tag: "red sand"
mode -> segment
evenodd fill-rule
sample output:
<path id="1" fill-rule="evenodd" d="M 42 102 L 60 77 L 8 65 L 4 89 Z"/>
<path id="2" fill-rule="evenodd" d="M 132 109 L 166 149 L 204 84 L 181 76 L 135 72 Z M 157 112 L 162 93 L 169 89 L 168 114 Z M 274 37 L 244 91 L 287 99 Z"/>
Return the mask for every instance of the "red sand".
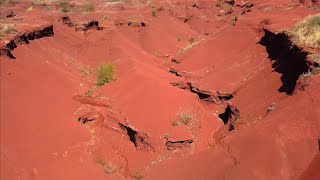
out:
<path id="1" fill-rule="evenodd" d="M 10 34 L 2 34 L 1 47 L 1 179 L 200 179 L 320 179 L 320 94 L 320 75 L 313 75 L 299 79 L 292 94 L 279 91 L 284 76 L 272 66 L 267 49 L 260 40 L 265 36 L 265 29 L 273 33 L 291 29 L 297 21 L 316 12 L 320 2 L 274 0 L 266 2 L 261 0 L 235 1 L 230 14 L 218 7 L 216 0 L 198 1 L 185 0 L 171 1 L 146 1 L 123 2 L 89 1 L 95 6 L 94 12 L 82 12 L 87 1 L 70 1 L 70 13 L 62 13 L 58 2 L 33 3 L 14 1 L 1 5 L 1 24 L 13 24 L 16 30 Z M 103 63 L 113 63 L 116 67 L 116 80 L 101 87 L 93 88 L 96 81 L 94 69 Z M 232 114 L 225 125 L 221 117 L 227 107 L 232 107 Z M 178 117 L 182 114 L 189 114 L 191 121 L 185 124 Z M 42 30 L 53 25 L 53 34 L 47 35 Z M 98 27 L 82 25 L 94 20 L 98 22 Z M 18 46 L 13 49 L 7 48 L 13 41 Z M 25 44 L 22 34 L 30 40 Z M 61 19 L 68 15 L 70 22 Z M 230 1 L 221 1 L 223 7 Z M 5 17 L 12 12 L 17 16 Z M 11 54 L 16 59 L 10 59 L 7 53 Z"/>

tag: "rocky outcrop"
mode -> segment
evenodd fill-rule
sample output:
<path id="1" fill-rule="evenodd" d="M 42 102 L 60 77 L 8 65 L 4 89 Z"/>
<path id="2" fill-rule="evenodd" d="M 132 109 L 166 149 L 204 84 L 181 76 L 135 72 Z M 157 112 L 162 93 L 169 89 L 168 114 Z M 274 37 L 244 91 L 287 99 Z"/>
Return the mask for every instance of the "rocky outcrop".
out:
<path id="1" fill-rule="evenodd" d="M 15 49 L 18 45 L 25 44 L 29 44 L 30 42 L 28 41 L 38 39 L 45 37 L 50 37 L 54 35 L 53 25 L 49 25 L 38 29 L 30 30 L 32 31 L 27 31 L 16 36 L 2 47 L 0 49 L 0 56 L 4 56 L 3 55 L 7 56 L 12 59 L 16 59 L 15 58 L 11 51 Z"/>
<path id="2" fill-rule="evenodd" d="M 99 22 L 95 20 L 93 20 L 85 22 L 73 22 L 69 16 L 62 16 L 58 21 L 65 25 L 67 25 L 69 27 L 74 27 L 75 29 L 75 31 L 83 31 L 85 32 L 91 29 L 92 30 L 102 30 L 103 28 L 99 26 Z"/>

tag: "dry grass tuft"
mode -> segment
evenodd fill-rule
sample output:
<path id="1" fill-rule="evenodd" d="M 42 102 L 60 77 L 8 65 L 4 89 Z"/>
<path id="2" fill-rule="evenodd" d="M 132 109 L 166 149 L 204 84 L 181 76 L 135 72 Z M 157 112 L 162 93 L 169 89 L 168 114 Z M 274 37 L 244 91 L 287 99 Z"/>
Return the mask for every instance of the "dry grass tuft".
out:
<path id="1" fill-rule="evenodd" d="M 0 25 L 0 28 L 4 34 L 10 34 L 14 32 L 15 30 L 14 26 L 11 24 L 2 24 L 4 25 Z"/>
<path id="2" fill-rule="evenodd" d="M 303 45 L 314 48 L 320 48 L 320 14 L 316 14 L 318 15 L 310 16 L 308 17 L 301 21 L 302 22 L 297 23 L 293 30 L 292 29 L 291 33 L 293 36 L 295 43 Z"/>
<path id="3" fill-rule="evenodd" d="M 175 119 L 172 123 L 173 126 L 179 126 L 181 122 L 186 125 L 192 124 L 192 122 L 195 118 L 195 116 L 191 111 L 187 110 L 183 109 L 185 110 L 180 109 L 178 113 L 176 115 Z"/>

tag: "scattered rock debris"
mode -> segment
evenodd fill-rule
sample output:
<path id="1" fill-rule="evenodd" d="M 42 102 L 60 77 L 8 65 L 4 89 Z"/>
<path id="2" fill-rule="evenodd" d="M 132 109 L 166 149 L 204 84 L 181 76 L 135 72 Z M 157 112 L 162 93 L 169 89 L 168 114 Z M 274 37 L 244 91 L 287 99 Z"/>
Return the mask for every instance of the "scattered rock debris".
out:
<path id="1" fill-rule="evenodd" d="M 83 31 L 85 32 L 91 29 L 94 30 L 98 30 L 98 31 L 103 29 L 104 28 L 99 26 L 99 22 L 95 20 L 90 20 L 92 21 L 85 22 L 81 24 L 76 23 L 71 20 L 69 16 L 63 16 L 57 21 L 62 22 L 62 24 L 67 25 L 69 27 L 75 27 L 75 31 Z"/>
<path id="2" fill-rule="evenodd" d="M 16 16 L 16 15 L 12 10 L 10 13 L 6 15 L 6 18 L 12 18 Z"/>
<path id="3" fill-rule="evenodd" d="M 146 22 L 134 21 L 130 21 L 126 24 L 131 27 L 144 27 L 148 24 Z"/>

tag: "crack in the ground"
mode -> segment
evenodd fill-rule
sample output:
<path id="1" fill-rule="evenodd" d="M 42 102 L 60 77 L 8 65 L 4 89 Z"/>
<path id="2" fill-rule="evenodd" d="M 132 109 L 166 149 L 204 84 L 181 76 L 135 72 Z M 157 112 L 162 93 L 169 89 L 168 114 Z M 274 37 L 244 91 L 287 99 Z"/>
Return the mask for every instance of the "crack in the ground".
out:
<path id="1" fill-rule="evenodd" d="M 190 148 L 194 140 L 190 139 L 186 140 L 174 141 L 167 140 L 166 145 L 167 150 L 172 151 L 179 149 L 185 149 Z"/>
<path id="2" fill-rule="evenodd" d="M 139 132 L 135 130 L 129 126 L 127 126 L 123 124 L 119 123 L 119 125 L 122 129 L 126 131 L 127 135 L 132 143 L 134 144 L 137 149 L 148 150 L 153 149 L 153 148 L 148 142 L 148 135 L 142 132 Z"/>
<path id="3" fill-rule="evenodd" d="M 265 35 L 261 39 L 259 43 L 260 44 L 266 47 L 266 49 L 269 55 L 270 61 L 272 62 L 272 66 L 276 72 L 277 72 L 283 75 L 281 76 L 282 86 L 278 90 L 279 92 L 283 92 L 289 95 L 292 95 L 295 89 L 298 80 L 301 75 L 310 71 L 310 66 L 313 64 L 307 60 L 307 55 L 310 54 L 292 43 L 287 34 L 283 33 L 279 33 L 277 34 L 270 31 L 264 28 Z"/>
<path id="4" fill-rule="evenodd" d="M 219 115 L 219 119 L 220 117 L 223 121 L 225 125 L 229 126 L 228 129 L 230 131 L 236 130 L 235 129 L 235 125 L 238 118 L 240 117 L 240 113 L 238 109 L 233 105 L 229 103 L 228 104 L 224 112 L 220 114 Z"/>
<path id="5" fill-rule="evenodd" d="M 201 89 L 197 87 L 193 84 L 189 82 L 180 81 L 176 81 L 176 82 L 169 83 L 173 86 L 182 89 L 190 91 L 192 93 L 196 94 L 200 100 L 209 103 L 213 103 L 220 104 L 221 102 L 231 100 L 234 96 L 232 93 L 216 91 L 212 91 Z"/>
<path id="6" fill-rule="evenodd" d="M 26 32 L 22 34 L 16 36 L 4 46 L 0 48 L 0 56 L 5 55 L 9 57 L 11 59 L 16 59 L 14 55 L 10 52 L 13 50 L 20 44 L 29 44 L 29 40 L 33 40 L 38 39 L 45 37 L 50 37 L 54 35 L 53 26 L 52 24 L 41 29 L 32 30 L 31 32 Z"/>

